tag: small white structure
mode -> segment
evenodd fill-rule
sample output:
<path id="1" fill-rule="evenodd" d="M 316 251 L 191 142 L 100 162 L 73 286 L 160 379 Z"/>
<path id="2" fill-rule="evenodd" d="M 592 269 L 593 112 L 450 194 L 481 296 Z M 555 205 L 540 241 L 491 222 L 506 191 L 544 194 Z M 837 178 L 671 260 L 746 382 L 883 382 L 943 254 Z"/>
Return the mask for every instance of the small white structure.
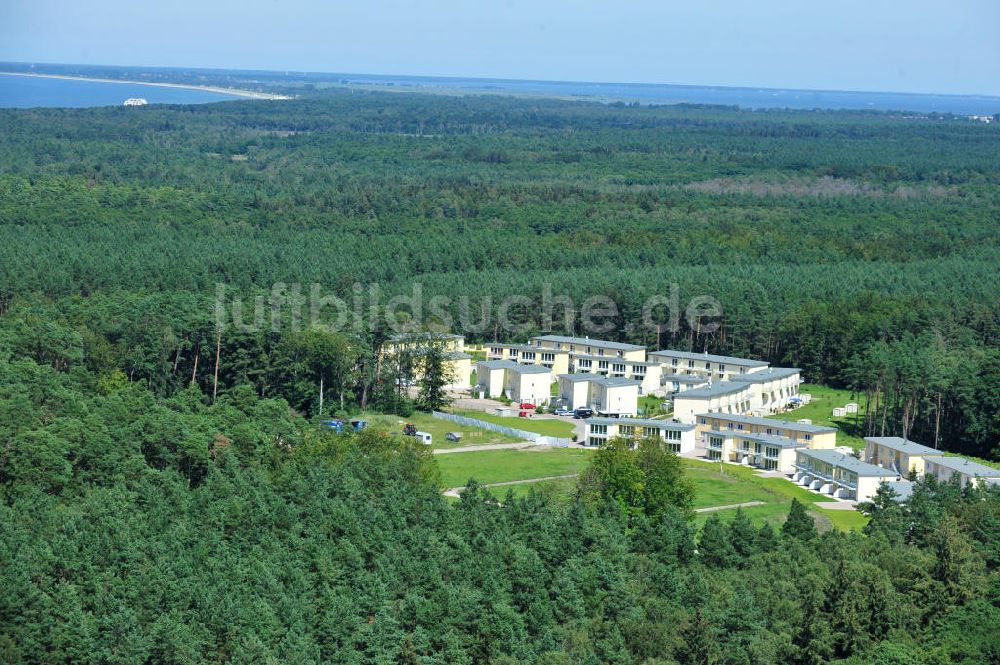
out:
<path id="1" fill-rule="evenodd" d="M 859 408 L 857 403 L 847 403 L 844 408 L 847 413 L 858 413 L 858 408 Z"/>
<path id="2" fill-rule="evenodd" d="M 812 424 L 812 420 L 807 418 L 802 418 L 804 419 L 798 419 L 796 423 L 806 425 L 810 425 Z"/>
<path id="3" fill-rule="evenodd" d="M 147 100 L 143 98 L 130 98 L 123 101 L 123 106 L 129 107 L 136 106 L 144 106 L 148 104 Z"/>
<path id="4" fill-rule="evenodd" d="M 832 409 L 832 417 L 844 417 L 847 413 L 844 408 L 839 407 Z"/>
<path id="5" fill-rule="evenodd" d="M 432 445 L 432 435 L 429 433 L 421 431 L 416 431 L 415 436 L 419 442 L 425 445 Z"/>

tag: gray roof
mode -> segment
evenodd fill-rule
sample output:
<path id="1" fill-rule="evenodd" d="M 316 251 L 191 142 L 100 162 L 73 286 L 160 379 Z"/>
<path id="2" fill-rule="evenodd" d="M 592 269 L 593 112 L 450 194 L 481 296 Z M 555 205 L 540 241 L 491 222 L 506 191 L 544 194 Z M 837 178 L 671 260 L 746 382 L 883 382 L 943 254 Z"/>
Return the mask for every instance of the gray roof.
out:
<path id="1" fill-rule="evenodd" d="M 533 337 L 531 339 L 551 342 L 572 344 L 576 345 L 593 346 L 616 350 L 630 351 L 641 350 L 645 351 L 646 347 L 638 345 L 586 338 L 568 336 L 552 335 L 542 335 Z"/>
<path id="2" fill-rule="evenodd" d="M 564 379 L 575 382 L 586 381 L 591 381 L 606 386 L 628 386 L 632 385 L 637 386 L 641 385 L 641 381 L 629 379 L 622 377 L 607 377 L 602 375 L 591 373 L 576 373 L 574 374 L 562 374 L 558 375 L 558 379 Z"/>
<path id="3" fill-rule="evenodd" d="M 688 383 L 692 384 L 696 383 L 701 384 L 708 382 L 708 378 L 705 376 L 682 374 L 669 374 L 661 376 L 661 380 L 665 382 L 669 382 Z"/>
<path id="4" fill-rule="evenodd" d="M 507 368 L 511 371 L 521 374 L 548 374 L 552 371 L 543 365 L 523 364 L 515 364 L 515 367 Z"/>
<path id="5" fill-rule="evenodd" d="M 490 369 L 510 369 L 519 367 L 518 363 L 510 360 L 486 360 L 486 361 L 477 361 L 477 367 L 481 366 Z"/>
<path id="6" fill-rule="evenodd" d="M 587 420 L 587 424 L 611 425 L 613 424 L 629 426 L 654 427 L 675 431 L 692 431 L 696 426 L 669 420 L 646 419 L 632 418 L 607 418 L 595 417 Z"/>
<path id="7" fill-rule="evenodd" d="M 815 449 L 803 448 L 798 451 L 798 455 L 803 455 L 855 473 L 859 476 L 878 477 L 898 477 L 897 473 L 890 469 L 863 462 L 854 457 L 828 449 Z"/>
<path id="8" fill-rule="evenodd" d="M 944 452 L 900 437 L 864 437 L 864 441 L 872 443 L 900 452 L 910 455 L 931 456 L 942 456 Z"/>
<path id="9" fill-rule="evenodd" d="M 451 351 L 443 354 L 446 359 L 451 360 L 467 359 L 471 359 L 474 357 L 471 355 L 463 352 L 457 351 Z"/>
<path id="10" fill-rule="evenodd" d="M 954 456 L 942 457 L 929 461 L 937 465 L 955 472 L 971 476 L 985 478 L 1000 478 L 1000 469 L 994 468 L 962 457 Z"/>
<path id="11" fill-rule="evenodd" d="M 493 348 L 514 349 L 522 351 L 528 351 L 561 354 L 567 354 L 570 352 L 560 349 L 551 349 L 533 346 L 534 345 L 519 343 L 515 344 L 511 343 L 502 343 L 494 342 L 483 345 Z"/>
<path id="12" fill-rule="evenodd" d="M 747 389 L 747 384 L 739 382 L 722 381 L 714 384 L 685 391 L 676 394 L 674 399 L 687 399 L 708 398 L 727 395 L 739 392 Z"/>
<path id="13" fill-rule="evenodd" d="M 395 334 L 390 337 L 390 341 L 438 341 L 460 339 L 464 339 L 462 335 L 447 333 L 418 332 L 412 333 L 401 333 Z"/>
<path id="14" fill-rule="evenodd" d="M 885 483 L 897 494 L 896 500 L 902 502 L 908 500 L 912 494 L 913 490 L 913 483 L 906 480 L 902 480 L 900 481 L 889 482 Z"/>
<path id="15" fill-rule="evenodd" d="M 798 368 L 769 367 L 760 371 L 744 374 L 733 375 L 730 380 L 747 383 L 763 383 L 774 380 L 786 378 L 800 374 L 801 370 Z"/>
<path id="16" fill-rule="evenodd" d="M 630 365 L 657 366 L 660 364 L 646 361 L 631 360 L 623 358 L 619 358 L 614 356 L 603 356 L 588 354 L 574 354 L 575 359 L 578 360 L 582 359 L 604 361 Z"/>
<path id="17" fill-rule="evenodd" d="M 737 431 L 732 431 L 733 436 L 752 441 L 783 448 L 797 448 L 804 447 L 803 443 L 787 437 L 763 434 L 755 434 Z"/>
<path id="18" fill-rule="evenodd" d="M 749 367 L 766 367 L 769 363 L 763 361 L 726 356 L 693 352 L 688 352 L 666 349 L 655 351 L 650 353 L 651 356 L 662 356 L 668 358 L 675 358 L 687 360 L 697 360 L 728 364 Z"/>
<path id="19" fill-rule="evenodd" d="M 750 416 L 732 414 L 714 413 L 702 413 L 696 417 L 714 418 L 723 419 L 738 423 L 760 425 L 807 433 L 824 433 L 835 432 L 838 430 L 833 427 L 799 423 L 791 421 L 787 421 Z"/>

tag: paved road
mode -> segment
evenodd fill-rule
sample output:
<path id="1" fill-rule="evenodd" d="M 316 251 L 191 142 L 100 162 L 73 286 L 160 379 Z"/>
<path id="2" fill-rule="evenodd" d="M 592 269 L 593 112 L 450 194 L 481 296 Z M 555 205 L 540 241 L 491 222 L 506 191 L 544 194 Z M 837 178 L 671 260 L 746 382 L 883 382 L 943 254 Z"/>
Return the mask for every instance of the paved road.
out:
<path id="1" fill-rule="evenodd" d="M 766 503 L 762 501 L 751 501 L 749 502 L 739 503 L 735 504 L 709 507 L 702 508 L 693 510 L 696 513 L 706 513 L 726 510 L 746 507 L 750 507 L 762 505 Z"/>
<path id="2" fill-rule="evenodd" d="M 482 487 L 490 488 L 533 483 L 555 480 L 576 478 L 579 474 L 568 474 L 561 475 L 502 482 L 482 485 Z M 466 488 L 464 486 L 449 489 L 442 493 L 448 496 L 458 497 L 460 491 Z"/>

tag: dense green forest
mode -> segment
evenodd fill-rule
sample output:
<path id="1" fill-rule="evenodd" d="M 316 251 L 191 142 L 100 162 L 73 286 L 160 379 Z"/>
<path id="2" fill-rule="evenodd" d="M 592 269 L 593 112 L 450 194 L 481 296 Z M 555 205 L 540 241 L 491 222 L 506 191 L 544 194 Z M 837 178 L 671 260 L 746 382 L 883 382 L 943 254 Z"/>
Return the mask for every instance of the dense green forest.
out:
<path id="1" fill-rule="evenodd" d="M 712 516 L 698 533 L 690 522 L 691 488 L 674 456 L 649 446 L 603 448 L 569 500 L 535 494 L 500 501 L 474 484 L 455 505 L 441 497 L 434 457 L 404 438 L 374 431 L 336 435 L 315 426 L 321 383 L 331 410 L 405 412 L 414 406 L 399 385 L 409 370 L 379 354 L 392 328 L 379 322 L 339 331 L 298 325 L 290 306 L 260 326 L 216 325 L 217 288 L 251 306 L 297 284 L 350 300 L 355 285 L 378 284 L 385 297 L 421 290 L 452 302 L 412 326 L 459 321 L 463 297 L 496 320 L 505 296 L 607 296 L 618 305 L 606 318 L 612 339 L 757 357 L 802 367 L 807 379 L 868 394 L 863 431 L 902 435 L 962 452 L 1000 459 L 1000 128 L 958 119 L 854 112 L 753 112 L 721 108 L 611 106 L 550 100 L 330 91 L 285 102 L 238 101 L 194 107 L 0 110 L 0 662 L 135 662 L 400 663 L 889 664 L 1000 663 L 1000 490 L 921 482 L 904 508 L 880 493 L 864 533 L 817 532 L 801 505 L 793 503 L 783 529 Z M 656 330 L 639 325 L 647 298 L 670 293 L 675 284 L 682 304 L 706 294 L 723 306 L 718 329 Z M 471 340 L 514 339 L 540 331 L 534 303 L 511 313 L 519 332 L 490 323 L 457 329 Z"/>
<path id="2" fill-rule="evenodd" d="M 0 661 L 11 663 L 333 663 L 756 664 L 874 663 L 904 665 L 1000 662 L 1000 491 L 921 483 L 904 508 L 880 494 L 864 534 L 831 531 L 821 534 L 796 502 L 781 530 L 754 526 L 742 512 L 725 521 L 713 515 L 697 536 L 688 521 L 691 490 L 676 456 L 646 443 L 636 453 L 617 443 L 600 450 L 574 501 L 554 501 L 539 493 L 501 501 L 473 485 L 454 506 L 440 496 L 434 457 L 408 439 L 371 431 L 338 435 L 319 431 L 278 399 L 260 399 L 248 384 L 228 391 L 211 405 L 195 386 L 163 399 L 138 382 L 111 384 L 77 367 L 65 371 L 27 359 L 0 359 L 5 415 L 0 424 Z"/>
<path id="3" fill-rule="evenodd" d="M 225 299 L 248 303 L 278 282 L 351 299 L 353 285 L 378 285 L 385 297 L 422 288 L 423 297 L 448 296 L 444 313 L 413 324 L 448 323 L 471 340 L 516 339 L 543 329 L 531 306 L 510 311 L 519 331 L 497 325 L 500 303 L 513 293 L 539 299 L 544 289 L 580 303 L 597 294 L 618 304 L 605 336 L 648 344 L 744 355 L 803 368 L 806 380 L 854 389 L 869 395 L 864 433 L 900 434 L 959 452 L 1000 459 L 1000 247 L 1000 127 L 960 119 L 883 113 L 760 111 L 697 107 L 645 107 L 502 97 L 451 97 L 330 90 L 288 102 L 243 101 L 180 107 L 8 110 L 0 112 L 0 329 L 6 351 L 69 371 L 78 365 L 107 378 L 118 372 L 166 397 L 194 382 L 213 394 L 250 382 L 260 397 L 282 397 L 304 412 L 316 412 L 315 388 L 324 371 L 285 324 L 276 332 L 229 326 L 216 340 L 216 284 L 226 284 Z M 345 351 L 328 377 L 347 406 L 370 405 L 382 382 L 375 357 L 388 331 L 369 324 L 330 343 Z M 681 317 L 679 328 L 660 333 L 640 323 L 647 298 L 668 293 L 675 284 L 681 307 L 696 296 L 712 296 L 723 306 L 717 331 L 699 334 Z"/>

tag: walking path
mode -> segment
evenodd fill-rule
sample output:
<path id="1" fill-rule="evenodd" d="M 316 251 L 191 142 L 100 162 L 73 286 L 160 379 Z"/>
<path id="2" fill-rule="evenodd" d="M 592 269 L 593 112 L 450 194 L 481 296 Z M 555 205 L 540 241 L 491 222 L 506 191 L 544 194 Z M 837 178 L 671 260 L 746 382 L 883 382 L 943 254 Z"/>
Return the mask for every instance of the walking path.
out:
<path id="1" fill-rule="evenodd" d="M 693 510 L 696 513 L 707 513 L 732 509 L 765 505 L 766 502 L 762 501 L 752 501 L 748 502 L 727 505 L 707 507 Z"/>
<path id="2" fill-rule="evenodd" d="M 483 487 L 489 488 L 525 484 L 556 480 L 576 478 L 579 474 L 568 474 L 564 475 L 560 475 L 510 481 L 480 485 Z M 446 496 L 458 497 L 460 492 L 466 487 L 457 487 L 446 490 L 443 494 Z"/>
<path id="3" fill-rule="evenodd" d="M 474 452 L 488 450 L 519 449 L 523 449 L 541 447 L 549 448 L 550 446 L 541 445 L 528 441 L 520 442 L 473 445 L 451 448 L 434 449 L 431 453 L 436 455 L 443 454 Z"/>

